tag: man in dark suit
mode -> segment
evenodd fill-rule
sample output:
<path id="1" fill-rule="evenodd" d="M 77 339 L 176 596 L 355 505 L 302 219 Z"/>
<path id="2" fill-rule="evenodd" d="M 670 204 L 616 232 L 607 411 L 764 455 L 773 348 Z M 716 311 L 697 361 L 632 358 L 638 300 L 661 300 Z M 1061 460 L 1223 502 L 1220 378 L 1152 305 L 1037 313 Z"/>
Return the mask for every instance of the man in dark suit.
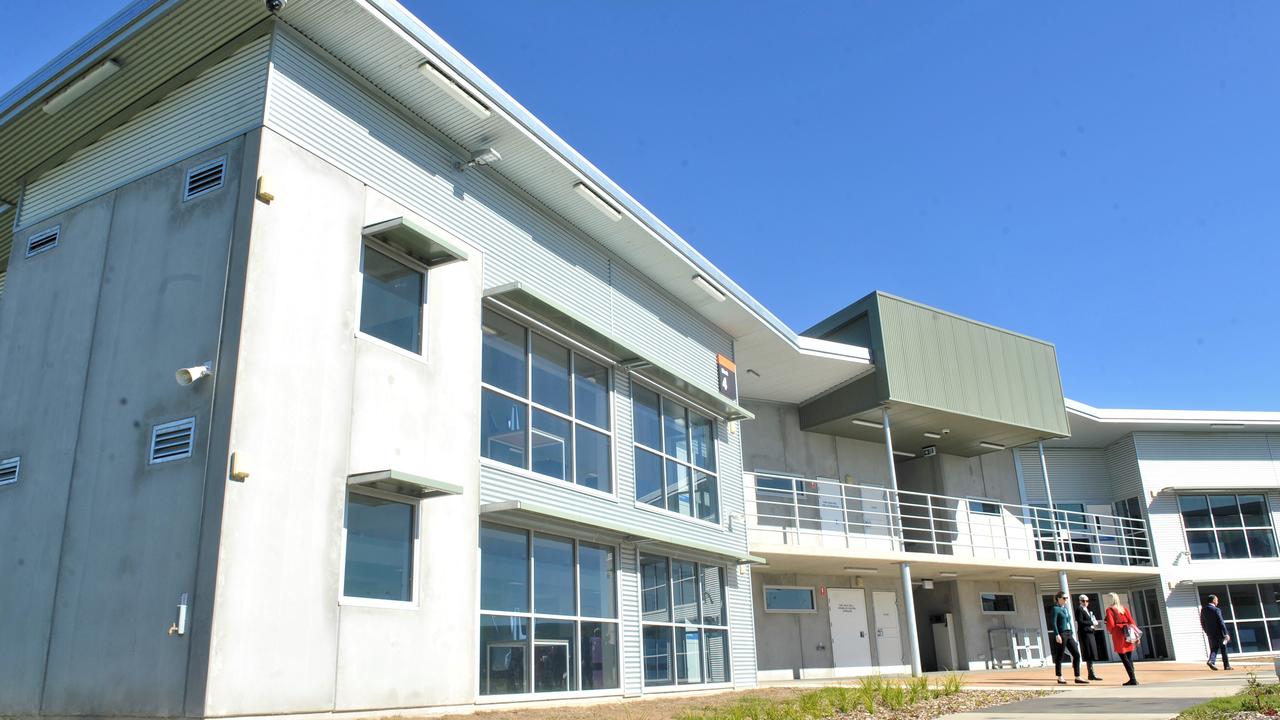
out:
<path id="1" fill-rule="evenodd" d="M 1218 652 L 1222 653 L 1224 669 L 1228 670 L 1232 669 L 1229 660 L 1227 646 L 1231 639 L 1221 611 L 1219 607 L 1219 598 L 1215 595 L 1209 595 L 1206 603 L 1201 610 L 1201 624 L 1209 645 L 1209 652 L 1207 664 L 1212 670 L 1217 670 L 1215 663 Z"/>

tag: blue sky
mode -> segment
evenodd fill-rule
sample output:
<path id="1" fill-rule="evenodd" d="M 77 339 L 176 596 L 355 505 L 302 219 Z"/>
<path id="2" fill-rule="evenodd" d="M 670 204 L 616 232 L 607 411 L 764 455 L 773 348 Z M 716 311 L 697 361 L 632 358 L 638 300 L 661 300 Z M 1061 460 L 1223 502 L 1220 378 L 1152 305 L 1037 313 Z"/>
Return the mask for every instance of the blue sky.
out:
<path id="1" fill-rule="evenodd" d="M 800 2 L 516 0 L 488 4 L 464 0 L 407 1 L 411 10 L 790 325 L 800 330 L 876 288 L 1055 342 L 1067 395 L 1098 406 L 1280 410 L 1280 43 L 1280 3 L 1261 2 Z M 9 27 L 28 28 L 0 47 L 0 85 L 9 88 L 114 11 L 113 2 L 5 3 Z"/>

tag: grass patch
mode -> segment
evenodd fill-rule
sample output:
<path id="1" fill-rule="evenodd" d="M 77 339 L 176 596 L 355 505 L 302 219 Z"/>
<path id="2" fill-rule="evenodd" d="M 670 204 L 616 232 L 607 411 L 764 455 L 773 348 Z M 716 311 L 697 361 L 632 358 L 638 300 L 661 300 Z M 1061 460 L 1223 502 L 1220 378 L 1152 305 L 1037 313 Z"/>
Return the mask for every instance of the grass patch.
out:
<path id="1" fill-rule="evenodd" d="M 873 714 L 877 709 L 902 710 L 924 701 L 958 693 L 963 690 L 964 681 L 959 675 L 951 674 L 933 683 L 924 677 L 901 680 L 890 680 L 877 675 L 862 678 L 856 685 L 829 687 L 803 692 L 792 698 L 783 700 L 772 700 L 755 697 L 745 697 L 730 705 L 702 710 L 687 711 L 677 715 L 678 720 L 819 720 L 836 715 L 862 710 Z"/>
<path id="2" fill-rule="evenodd" d="M 1234 695 L 1214 699 L 1186 710 L 1178 716 L 1178 720 L 1221 720 L 1230 717 L 1236 713 L 1247 711 L 1259 712 L 1268 715 L 1280 715 L 1280 684 L 1265 684 L 1259 681 L 1254 673 L 1249 672 L 1247 686 Z"/>

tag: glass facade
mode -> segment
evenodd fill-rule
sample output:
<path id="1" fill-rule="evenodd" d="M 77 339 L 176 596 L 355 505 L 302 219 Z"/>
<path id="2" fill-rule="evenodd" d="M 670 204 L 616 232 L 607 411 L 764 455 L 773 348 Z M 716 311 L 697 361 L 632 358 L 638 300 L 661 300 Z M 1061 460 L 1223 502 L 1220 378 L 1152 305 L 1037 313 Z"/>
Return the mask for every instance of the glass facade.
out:
<path id="1" fill-rule="evenodd" d="M 1201 608 L 1206 603 L 1210 595 L 1216 595 L 1231 637 L 1230 648 L 1232 652 L 1251 653 L 1280 652 L 1280 583 L 1234 583 L 1217 585 L 1197 585 Z"/>
<path id="2" fill-rule="evenodd" d="M 481 452 L 484 457 L 546 476 L 604 492 L 613 492 L 610 378 L 608 368 L 488 308 L 483 313 L 482 391 L 481 410 Z"/>
<path id="3" fill-rule="evenodd" d="M 716 422 L 641 385 L 635 383 L 633 390 L 634 451 L 636 480 L 636 500 L 642 503 L 711 522 L 719 523 L 718 479 L 716 472 Z"/>
<path id="4" fill-rule="evenodd" d="M 1179 495 L 1178 500 L 1184 527 L 1188 550 L 1193 560 L 1268 558 L 1277 557 L 1277 546 L 1268 505 L 1265 495 Z"/>
<path id="5" fill-rule="evenodd" d="M 664 556 L 642 555 L 640 559 L 643 660 L 644 683 L 648 687 L 729 682 L 731 678 L 723 568 Z"/>
<path id="6" fill-rule="evenodd" d="M 500 525 L 480 525 L 481 575 L 480 694 L 496 695 L 616 689 L 620 687 L 617 588 L 617 553 L 615 547 Z"/>
<path id="7" fill-rule="evenodd" d="M 414 541 L 416 537 L 417 504 L 348 491 L 345 521 L 345 553 L 343 593 L 345 597 L 407 602 L 413 600 Z"/>

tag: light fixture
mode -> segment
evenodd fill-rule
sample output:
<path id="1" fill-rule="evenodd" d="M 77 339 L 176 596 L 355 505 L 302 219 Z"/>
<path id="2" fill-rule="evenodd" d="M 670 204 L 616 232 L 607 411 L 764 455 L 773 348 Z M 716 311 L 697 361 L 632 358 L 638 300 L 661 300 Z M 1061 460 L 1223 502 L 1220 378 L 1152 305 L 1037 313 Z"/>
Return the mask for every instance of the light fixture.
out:
<path id="1" fill-rule="evenodd" d="M 996 450 L 1001 450 L 1006 449 L 1004 445 L 992 442 L 986 441 L 980 441 L 978 445 L 985 448 Z"/>
<path id="2" fill-rule="evenodd" d="M 877 574 L 879 569 L 858 567 L 843 567 L 846 572 L 862 574 Z"/>
<path id="3" fill-rule="evenodd" d="M 930 590 L 934 588 L 934 583 L 932 579 L 923 579 L 921 583 L 923 589 Z"/>
<path id="4" fill-rule="evenodd" d="M 187 386 L 213 374 L 211 361 L 208 361 L 202 365 L 179 369 L 175 374 L 175 380 L 179 386 Z"/>
<path id="5" fill-rule="evenodd" d="M 573 185 L 575 191 L 585 199 L 600 212 L 613 221 L 621 220 L 622 214 L 598 192 L 584 182 L 579 181 Z"/>
<path id="6" fill-rule="evenodd" d="M 854 424 L 866 427 L 878 429 L 883 429 L 883 424 L 872 421 L 856 418 L 851 421 Z"/>
<path id="7" fill-rule="evenodd" d="M 958 572 L 944 571 L 938 573 L 940 577 L 944 577 L 953 578 L 958 577 Z"/>
<path id="8" fill-rule="evenodd" d="M 1242 429 L 1246 426 L 1242 423 L 1211 423 L 1209 427 L 1212 429 Z"/>
<path id="9" fill-rule="evenodd" d="M 702 290 L 710 297 L 717 302 L 724 302 L 726 295 L 701 275 L 695 275 L 692 279 L 693 283 Z"/>
<path id="10" fill-rule="evenodd" d="M 940 433 L 928 431 L 923 433 L 924 437 L 932 439 L 942 439 L 942 434 Z"/>
<path id="11" fill-rule="evenodd" d="M 1032 581 L 1035 579 L 1034 576 L 1020 575 L 1012 575 L 1008 576 L 1010 580 Z"/>
<path id="12" fill-rule="evenodd" d="M 916 454 L 904 451 L 894 450 L 894 454 L 899 456 L 908 457 L 914 458 Z"/>
<path id="13" fill-rule="evenodd" d="M 47 114 L 54 114 L 67 106 L 105 81 L 120 70 L 121 66 L 119 62 L 113 59 L 108 59 L 89 70 L 43 103 L 41 109 Z"/>
<path id="14" fill-rule="evenodd" d="M 1077 578 L 1078 583 L 1079 582 L 1086 583 L 1092 583 L 1094 579 L 1085 577 Z"/>
<path id="15" fill-rule="evenodd" d="M 15 206 L 12 203 L 5 201 L 0 200 L 0 216 L 10 210 Z"/>
<path id="16" fill-rule="evenodd" d="M 484 166 L 501 160 L 501 155 L 497 150 L 491 147 L 485 147 L 471 152 L 470 159 L 467 163 L 455 162 L 455 169 L 460 171 L 472 166 Z"/>
<path id="17" fill-rule="evenodd" d="M 461 84 L 429 61 L 423 61 L 418 68 L 420 73 L 444 93 L 479 119 L 487 119 L 491 114 L 491 110 Z"/>

